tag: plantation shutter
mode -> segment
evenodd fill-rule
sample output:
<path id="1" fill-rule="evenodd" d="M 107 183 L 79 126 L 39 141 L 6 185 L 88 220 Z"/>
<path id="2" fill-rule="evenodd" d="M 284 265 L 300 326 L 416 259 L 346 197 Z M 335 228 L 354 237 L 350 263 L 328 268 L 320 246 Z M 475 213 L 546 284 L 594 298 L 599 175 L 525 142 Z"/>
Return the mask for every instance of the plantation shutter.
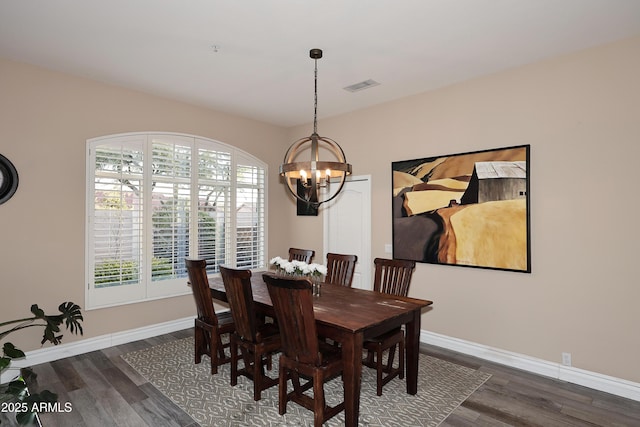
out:
<path id="1" fill-rule="evenodd" d="M 143 233 L 143 160 L 144 138 L 132 138 L 104 144 L 96 147 L 94 154 L 93 208 L 89 223 L 92 230 L 89 250 L 93 255 L 91 269 L 95 287 L 100 288 L 135 284 L 140 283 L 143 265 Z"/>
<path id="2" fill-rule="evenodd" d="M 162 280 L 188 277 L 184 260 L 189 256 L 189 244 L 190 240 L 189 231 L 191 196 L 191 169 L 193 138 L 187 138 L 182 139 L 175 136 L 165 137 L 153 135 L 151 139 L 152 153 L 151 157 L 152 167 L 150 171 L 152 185 L 150 202 L 151 222 L 153 231 L 151 244 L 153 256 L 151 262 L 151 275 L 153 283 Z"/>
<path id="3" fill-rule="evenodd" d="M 237 178 L 236 189 L 236 261 L 238 267 L 249 268 L 257 268 L 265 264 L 265 199 L 264 195 L 265 181 L 265 169 L 250 159 L 239 155 L 236 171 Z"/>
<path id="4" fill-rule="evenodd" d="M 219 271 L 219 265 L 226 263 L 231 260 L 231 254 L 228 245 L 228 228 L 231 223 L 231 182 L 232 156 L 230 150 L 220 150 L 213 148 L 206 148 L 200 147 L 198 151 L 198 180 L 197 184 L 198 198 L 198 257 L 207 260 L 207 271 L 211 273 Z"/>

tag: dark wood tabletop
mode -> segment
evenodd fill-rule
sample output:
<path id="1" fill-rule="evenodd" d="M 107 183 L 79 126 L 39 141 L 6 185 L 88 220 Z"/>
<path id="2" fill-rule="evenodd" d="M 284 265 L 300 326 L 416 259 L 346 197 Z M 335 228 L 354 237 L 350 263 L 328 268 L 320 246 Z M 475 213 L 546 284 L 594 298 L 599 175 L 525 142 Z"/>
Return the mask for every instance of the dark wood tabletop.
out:
<path id="1" fill-rule="evenodd" d="M 402 316 L 411 311 L 431 305 L 433 301 L 391 295 L 365 290 L 329 284 L 322 284 L 320 296 L 314 296 L 314 312 L 317 322 L 326 324 L 352 332 L 374 328 L 379 324 L 387 322 L 395 317 Z M 272 305 L 266 285 L 263 280 L 261 271 L 252 275 L 252 286 L 254 301 L 268 312 Z M 210 285 L 214 299 L 226 301 L 225 289 L 221 278 L 210 278 Z"/>

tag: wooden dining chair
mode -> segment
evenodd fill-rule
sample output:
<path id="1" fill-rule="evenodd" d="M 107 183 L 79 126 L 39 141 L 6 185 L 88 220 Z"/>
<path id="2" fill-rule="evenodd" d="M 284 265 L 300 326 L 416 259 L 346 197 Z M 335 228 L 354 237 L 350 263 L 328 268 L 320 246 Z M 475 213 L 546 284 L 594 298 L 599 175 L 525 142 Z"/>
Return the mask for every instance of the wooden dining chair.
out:
<path id="1" fill-rule="evenodd" d="M 336 284 L 348 287 L 351 287 L 355 271 L 355 267 L 357 260 L 357 255 L 348 255 L 332 253 L 327 253 L 327 274 L 324 281 L 326 283 Z"/>
<path id="2" fill-rule="evenodd" d="M 315 254 L 314 250 L 294 248 L 289 248 L 289 261 L 297 260 L 302 261 L 307 263 L 311 263 L 313 258 Z"/>
<path id="3" fill-rule="evenodd" d="M 279 415 L 285 415 L 288 401 L 292 401 L 314 412 L 314 427 L 320 427 L 326 421 L 342 411 L 345 406 L 344 401 L 332 407 L 326 404 L 324 389 L 324 383 L 342 373 L 344 366 L 339 348 L 328 345 L 318 339 L 313 307 L 312 284 L 308 279 L 302 278 L 295 279 L 272 275 L 267 273 L 262 276 L 266 283 L 280 329 L 283 351 L 279 360 Z M 292 380 L 293 390 L 287 393 L 288 380 Z M 313 396 L 303 393 L 313 388 Z"/>
<path id="4" fill-rule="evenodd" d="M 231 312 L 216 313 L 214 307 L 206 271 L 206 259 L 186 259 L 186 263 L 190 284 L 196 305 L 197 313 L 194 326 L 195 356 L 195 364 L 200 364 L 203 355 L 209 355 L 211 362 L 211 373 L 216 375 L 218 366 L 230 362 L 232 357 L 225 355 L 225 348 L 230 347 L 230 341 L 223 344 L 222 339 L 223 334 L 230 334 L 236 331 Z"/>
<path id="5" fill-rule="evenodd" d="M 231 385 L 235 387 L 239 375 L 245 376 L 254 382 L 254 401 L 260 400 L 262 391 L 277 384 L 279 379 L 268 377 L 265 372 L 265 364 L 270 371 L 273 353 L 281 350 L 281 341 L 279 331 L 276 325 L 262 322 L 263 317 L 258 318 L 254 305 L 251 283 L 251 270 L 242 269 L 236 269 L 219 266 L 229 304 L 235 325 L 235 332 L 231 334 Z M 243 369 L 238 369 L 239 348 L 244 364 Z"/>
<path id="6" fill-rule="evenodd" d="M 367 356 L 362 363 L 367 366 L 377 370 L 377 395 L 382 396 L 382 387 L 395 377 L 404 378 L 405 346 L 405 340 L 402 328 L 396 328 L 382 335 L 366 339 L 363 344 L 363 348 L 367 350 Z M 406 260 L 396 260 L 377 258 L 373 261 L 375 266 L 374 291 L 407 297 L 413 272 L 415 268 L 415 262 Z M 399 350 L 399 362 L 397 368 L 393 368 L 396 346 Z M 388 350 L 387 363 L 383 363 L 383 353 Z"/>

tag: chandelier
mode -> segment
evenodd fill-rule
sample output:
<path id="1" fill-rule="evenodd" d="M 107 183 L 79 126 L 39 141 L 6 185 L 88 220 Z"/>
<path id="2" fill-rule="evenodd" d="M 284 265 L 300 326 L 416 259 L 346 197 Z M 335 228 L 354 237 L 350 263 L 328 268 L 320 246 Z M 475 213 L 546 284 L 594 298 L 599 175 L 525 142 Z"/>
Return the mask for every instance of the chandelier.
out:
<path id="1" fill-rule="evenodd" d="M 310 56 L 315 62 L 314 85 L 314 110 L 313 133 L 308 137 L 303 138 L 293 143 L 285 154 L 284 161 L 280 168 L 280 174 L 284 179 L 288 189 L 296 198 L 316 208 L 322 204 L 335 198 L 343 188 L 346 178 L 352 171 L 351 165 L 346 162 L 346 158 L 342 149 L 338 143 L 329 138 L 319 136 L 317 132 L 317 60 L 322 58 L 322 49 L 311 49 Z M 328 160 L 320 160 L 320 154 L 333 156 Z M 304 154 L 309 155 L 308 160 L 304 160 Z"/>

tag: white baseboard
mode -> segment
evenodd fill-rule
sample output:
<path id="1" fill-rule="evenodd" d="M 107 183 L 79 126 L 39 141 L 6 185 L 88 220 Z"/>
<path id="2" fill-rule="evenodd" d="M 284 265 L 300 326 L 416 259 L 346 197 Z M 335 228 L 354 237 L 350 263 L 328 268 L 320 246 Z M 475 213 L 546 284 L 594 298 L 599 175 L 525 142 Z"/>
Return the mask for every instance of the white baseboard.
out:
<path id="1" fill-rule="evenodd" d="M 626 380 L 552 362 L 479 344 L 426 331 L 421 329 L 420 342 L 444 348 L 486 360 L 533 373 L 588 387 L 594 389 L 634 400 L 640 401 L 640 384 Z"/>
<path id="2" fill-rule="evenodd" d="M 0 379 L 0 383 L 5 383 L 16 377 L 19 373 L 18 369 L 24 367 L 33 366 L 57 360 L 107 348 L 114 346 L 148 338 L 193 327 L 194 323 L 194 316 L 162 323 L 96 337 L 73 342 L 67 344 L 63 343 L 56 346 L 47 347 L 31 351 L 25 352 L 26 358 L 12 361 L 10 368 L 3 372 Z"/>
<path id="3" fill-rule="evenodd" d="M 444 348 L 529 372 L 573 383 L 634 400 L 640 401 L 640 383 L 635 383 L 630 381 L 572 367 L 568 367 L 560 364 L 459 339 L 421 330 L 420 342 Z M 73 342 L 26 352 L 25 359 L 12 361 L 11 368 L 3 372 L 0 383 L 4 383 L 14 378 L 17 374 L 17 368 L 32 366 L 107 348 L 114 346 L 173 332 L 193 327 L 194 317 L 189 317 L 176 320 Z"/>

